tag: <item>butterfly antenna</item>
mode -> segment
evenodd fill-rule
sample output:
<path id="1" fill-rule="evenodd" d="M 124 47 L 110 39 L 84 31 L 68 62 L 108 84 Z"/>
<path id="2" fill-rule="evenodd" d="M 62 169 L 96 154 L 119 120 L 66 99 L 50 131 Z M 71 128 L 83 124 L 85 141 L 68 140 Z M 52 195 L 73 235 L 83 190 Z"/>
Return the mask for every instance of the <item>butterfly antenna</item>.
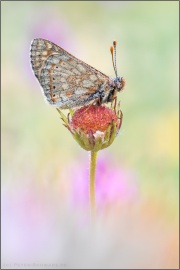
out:
<path id="1" fill-rule="evenodd" d="M 113 41 L 114 55 L 114 60 L 115 72 L 117 78 L 117 72 L 116 59 L 116 49 L 117 41 Z"/>
<path id="2" fill-rule="evenodd" d="M 112 46 L 110 46 L 110 51 L 112 56 L 112 60 L 113 66 L 115 73 L 116 73 L 114 62 L 114 47 Z"/>
<path id="3" fill-rule="evenodd" d="M 116 59 L 116 46 L 117 42 L 115 41 L 113 41 L 113 46 L 110 46 L 110 51 L 112 56 L 112 60 L 113 66 L 115 73 L 115 74 L 117 78 L 117 74 Z"/>

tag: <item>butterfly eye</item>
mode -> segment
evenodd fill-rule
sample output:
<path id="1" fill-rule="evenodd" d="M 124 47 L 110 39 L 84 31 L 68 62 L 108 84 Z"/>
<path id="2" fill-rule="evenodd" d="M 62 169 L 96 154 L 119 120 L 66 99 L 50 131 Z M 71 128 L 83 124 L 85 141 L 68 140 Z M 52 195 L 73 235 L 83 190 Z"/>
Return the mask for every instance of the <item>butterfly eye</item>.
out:
<path id="1" fill-rule="evenodd" d="M 54 89 L 57 87 L 53 86 L 53 90 Z"/>
<path id="2" fill-rule="evenodd" d="M 55 80 L 55 78 L 52 79 Z"/>

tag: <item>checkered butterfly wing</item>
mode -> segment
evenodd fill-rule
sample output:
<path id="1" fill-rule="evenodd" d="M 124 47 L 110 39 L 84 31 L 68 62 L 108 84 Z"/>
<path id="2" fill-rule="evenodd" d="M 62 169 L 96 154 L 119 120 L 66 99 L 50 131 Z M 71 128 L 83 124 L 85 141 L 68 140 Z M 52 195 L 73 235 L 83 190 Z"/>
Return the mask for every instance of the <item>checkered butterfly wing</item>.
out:
<path id="1" fill-rule="evenodd" d="M 84 105 L 96 99 L 98 97 L 94 94 L 99 91 L 100 87 L 106 92 L 108 93 L 109 87 L 109 77 L 87 64 L 70 54 L 63 49 L 51 42 L 47 40 L 41 39 L 33 39 L 31 46 L 31 62 L 34 73 L 37 78 L 43 89 L 44 94 L 50 104 L 63 109 L 76 107 Z"/>

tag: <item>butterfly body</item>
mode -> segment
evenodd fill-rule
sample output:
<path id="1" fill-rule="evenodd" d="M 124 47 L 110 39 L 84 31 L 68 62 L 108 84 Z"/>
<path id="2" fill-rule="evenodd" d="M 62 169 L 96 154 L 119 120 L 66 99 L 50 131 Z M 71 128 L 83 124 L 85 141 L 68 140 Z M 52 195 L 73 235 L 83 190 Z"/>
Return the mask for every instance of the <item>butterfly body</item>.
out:
<path id="1" fill-rule="evenodd" d="M 53 105 L 61 109 L 73 108 L 86 105 L 93 102 L 99 105 L 103 103 L 111 102 L 116 97 L 116 93 L 122 90 L 125 83 L 123 78 L 117 77 L 113 79 L 80 60 L 55 44 L 47 40 L 38 38 L 33 40 L 31 46 L 31 63 L 33 71 L 43 89 L 43 92 L 49 104 Z"/>

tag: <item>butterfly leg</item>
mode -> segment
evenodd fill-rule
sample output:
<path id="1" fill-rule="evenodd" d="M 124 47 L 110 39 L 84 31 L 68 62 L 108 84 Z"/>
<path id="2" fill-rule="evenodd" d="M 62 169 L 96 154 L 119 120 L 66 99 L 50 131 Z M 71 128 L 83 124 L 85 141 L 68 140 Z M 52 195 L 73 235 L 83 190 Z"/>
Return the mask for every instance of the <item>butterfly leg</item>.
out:
<path id="1" fill-rule="evenodd" d="M 103 101 L 104 93 L 102 93 L 100 92 L 98 97 L 96 99 L 89 103 L 89 105 L 87 109 L 86 108 L 86 112 L 90 107 L 94 105 L 99 106 L 101 106 Z"/>
<path id="2" fill-rule="evenodd" d="M 87 108 L 84 112 L 86 112 L 91 106 L 96 105 L 97 105 L 96 102 L 97 101 L 93 101 L 90 103 L 89 104 Z"/>
<path id="3" fill-rule="evenodd" d="M 119 130 L 122 124 L 123 116 L 123 114 L 121 110 L 120 109 L 118 112 L 119 117 L 117 118 L 120 120 L 119 125 Z"/>
<path id="4" fill-rule="evenodd" d="M 102 98 L 100 97 L 98 98 L 94 101 L 94 103 L 95 105 L 100 106 L 102 105 Z"/>
<path id="5" fill-rule="evenodd" d="M 116 114 L 117 102 L 117 96 L 115 97 L 114 98 L 111 102 L 111 110 L 112 108 L 115 112 Z"/>
<path id="6" fill-rule="evenodd" d="M 114 110 L 116 114 L 117 99 L 117 96 L 115 96 L 113 101 L 114 103 Z"/>

